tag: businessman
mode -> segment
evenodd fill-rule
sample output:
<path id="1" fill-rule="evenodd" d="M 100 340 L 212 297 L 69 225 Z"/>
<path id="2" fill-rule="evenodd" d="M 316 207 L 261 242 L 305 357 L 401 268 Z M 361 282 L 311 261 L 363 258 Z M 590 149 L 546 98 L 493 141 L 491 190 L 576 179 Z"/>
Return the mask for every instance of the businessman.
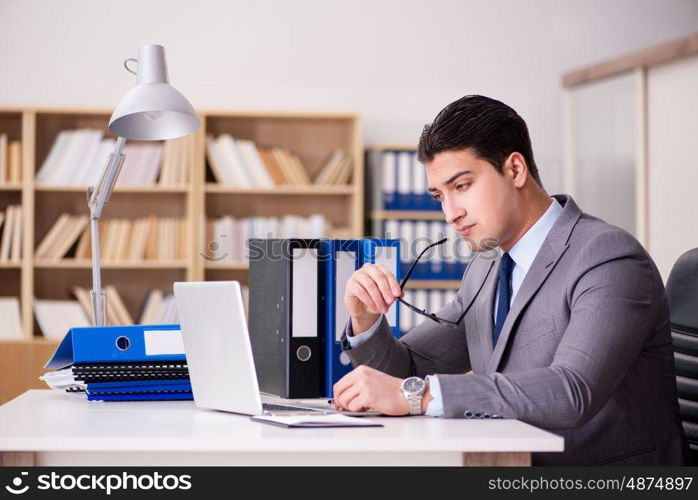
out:
<path id="1" fill-rule="evenodd" d="M 343 348 L 356 368 L 333 386 L 337 407 L 350 410 L 374 409 L 390 415 L 420 414 L 449 418 L 515 418 L 564 436 L 564 453 L 533 453 L 534 465 L 621 465 L 685 464 L 685 447 L 678 409 L 667 301 L 660 275 L 644 248 L 628 233 L 581 211 L 569 195 L 548 196 L 539 178 L 525 121 L 511 107 L 484 96 L 467 96 L 444 108 L 421 135 L 417 155 L 425 166 L 430 192 L 441 204 L 445 217 L 470 244 L 475 256 L 466 268 L 456 299 L 427 319 L 396 341 L 383 315 L 402 294 L 396 278 L 384 266 L 367 264 L 353 274 L 346 287 L 344 300 L 351 317 L 342 340 Z M 498 241 L 498 251 L 482 242 Z"/>

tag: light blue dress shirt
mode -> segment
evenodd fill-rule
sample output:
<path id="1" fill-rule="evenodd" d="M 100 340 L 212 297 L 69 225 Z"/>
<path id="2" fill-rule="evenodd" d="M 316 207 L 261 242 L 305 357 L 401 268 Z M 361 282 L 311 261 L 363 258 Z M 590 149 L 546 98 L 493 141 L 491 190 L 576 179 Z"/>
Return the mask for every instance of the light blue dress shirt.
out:
<path id="1" fill-rule="evenodd" d="M 556 199 L 552 198 L 552 202 L 546 211 L 513 246 L 508 252 L 515 265 L 512 271 L 512 292 L 510 301 L 511 305 L 525 277 L 549 232 L 562 211 L 562 207 Z M 437 376 L 431 375 L 427 377 L 431 394 L 434 399 L 428 405 L 426 415 L 437 417 L 443 416 L 443 402 L 439 382 Z M 351 348 L 356 348 L 368 339 L 377 329 L 382 319 L 381 315 L 372 326 L 364 332 L 353 336 L 347 336 L 347 340 Z M 494 308 L 492 312 L 494 318 L 498 303 L 498 293 L 496 293 Z"/>

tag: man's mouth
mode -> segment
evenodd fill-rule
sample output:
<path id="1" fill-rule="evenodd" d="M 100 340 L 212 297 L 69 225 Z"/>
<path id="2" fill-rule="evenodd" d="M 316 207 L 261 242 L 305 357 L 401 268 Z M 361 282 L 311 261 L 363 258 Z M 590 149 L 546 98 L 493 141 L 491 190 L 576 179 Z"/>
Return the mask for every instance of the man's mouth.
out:
<path id="1" fill-rule="evenodd" d="M 471 232 L 472 228 L 477 224 L 470 224 L 472 225 L 462 226 L 463 227 L 457 229 L 458 232 L 463 236 L 469 236 Z"/>

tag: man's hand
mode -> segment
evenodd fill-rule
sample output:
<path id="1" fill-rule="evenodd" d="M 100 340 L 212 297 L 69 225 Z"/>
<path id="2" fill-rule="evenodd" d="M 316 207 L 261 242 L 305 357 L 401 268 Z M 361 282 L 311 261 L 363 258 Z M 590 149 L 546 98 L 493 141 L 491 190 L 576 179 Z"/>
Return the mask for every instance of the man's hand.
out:
<path id="1" fill-rule="evenodd" d="M 386 415 L 409 415 L 409 406 L 400 389 L 403 379 L 393 377 L 365 365 L 361 365 L 338 381 L 334 386 L 334 403 L 336 408 L 341 410 L 356 411 L 374 410 Z M 422 402 L 422 409 L 425 410 L 428 403 L 432 398 L 427 387 Z"/>
<path id="2" fill-rule="evenodd" d="M 345 304 L 351 317 L 353 332 L 364 332 L 374 323 L 381 314 L 385 314 L 396 299 L 402 296 L 402 292 L 394 274 L 381 264 L 373 264 L 367 263 L 353 273 L 346 285 L 344 299 Z"/>

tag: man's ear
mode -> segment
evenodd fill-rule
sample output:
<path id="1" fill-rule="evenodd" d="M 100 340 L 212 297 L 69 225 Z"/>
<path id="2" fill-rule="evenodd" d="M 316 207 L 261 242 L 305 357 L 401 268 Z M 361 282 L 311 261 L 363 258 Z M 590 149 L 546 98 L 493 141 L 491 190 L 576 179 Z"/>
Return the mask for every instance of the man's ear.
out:
<path id="1" fill-rule="evenodd" d="M 519 152 L 513 152 L 508 158 L 505 163 L 510 168 L 513 181 L 515 187 L 520 188 L 524 186 L 528 177 L 528 169 L 524 158 Z"/>

